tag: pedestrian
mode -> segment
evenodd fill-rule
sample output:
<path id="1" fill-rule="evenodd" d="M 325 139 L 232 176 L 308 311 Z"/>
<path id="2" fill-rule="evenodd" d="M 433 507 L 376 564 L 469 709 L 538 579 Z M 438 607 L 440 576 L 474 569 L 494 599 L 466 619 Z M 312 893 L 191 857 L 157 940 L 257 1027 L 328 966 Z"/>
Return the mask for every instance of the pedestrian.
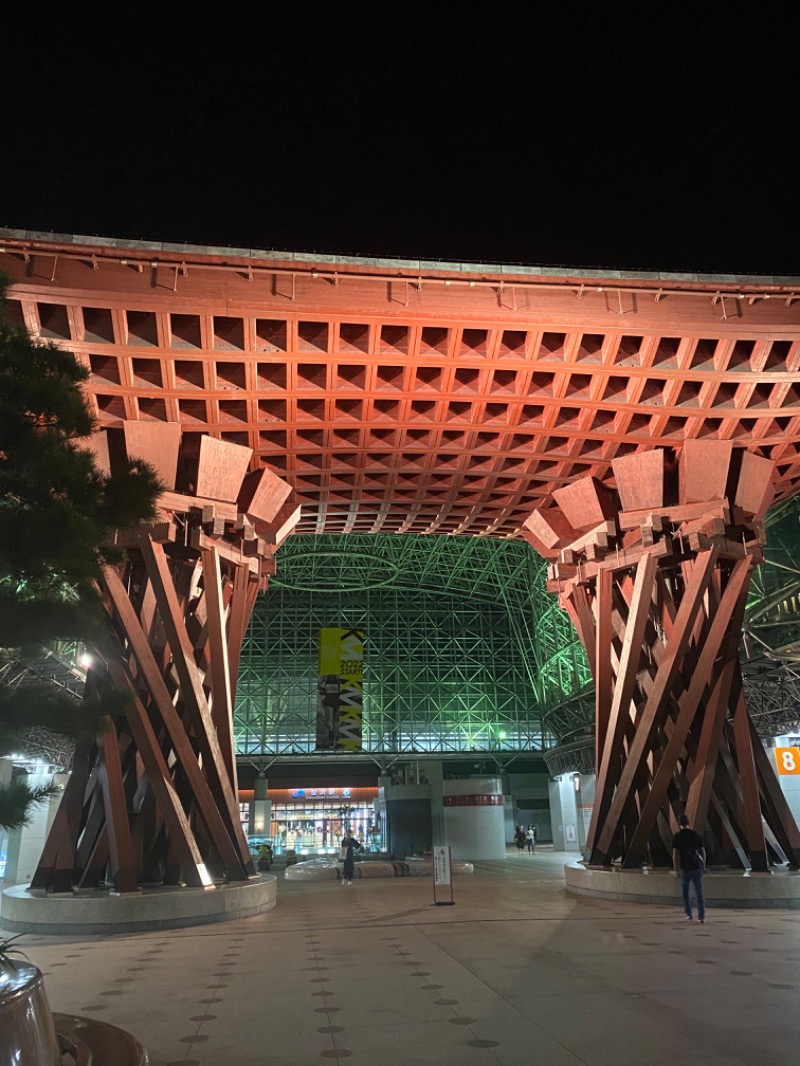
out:
<path id="1" fill-rule="evenodd" d="M 526 840 L 525 832 L 522 826 L 520 825 L 516 827 L 515 834 L 515 843 L 519 853 L 523 853 Z"/>
<path id="2" fill-rule="evenodd" d="M 342 838 L 340 855 L 343 859 L 343 864 L 342 885 L 352 885 L 352 879 L 354 871 L 355 853 L 355 849 L 361 847 L 361 843 L 348 833 Z"/>
<path id="3" fill-rule="evenodd" d="M 694 885 L 699 924 L 705 924 L 705 908 L 703 888 L 703 877 L 705 872 L 706 854 L 702 839 L 698 833 L 690 827 L 689 817 L 683 813 L 679 818 L 680 830 L 673 836 L 672 847 L 673 863 L 675 875 L 681 880 L 686 917 L 687 921 L 692 922 L 692 908 L 689 889 Z"/>
<path id="4" fill-rule="evenodd" d="M 535 829 L 532 825 L 527 826 L 526 839 L 528 853 L 533 854 L 535 851 L 536 838 L 535 833 Z"/>

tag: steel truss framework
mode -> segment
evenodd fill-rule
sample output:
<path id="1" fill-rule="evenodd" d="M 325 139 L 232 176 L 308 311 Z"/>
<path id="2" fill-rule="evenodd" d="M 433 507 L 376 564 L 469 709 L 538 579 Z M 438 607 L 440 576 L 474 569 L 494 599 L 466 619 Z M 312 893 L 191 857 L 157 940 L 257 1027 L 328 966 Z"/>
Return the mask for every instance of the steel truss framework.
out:
<path id="1" fill-rule="evenodd" d="M 49 648 L 29 649 L 23 653 L 20 649 L 0 649 L 0 684 L 9 688 L 30 689 L 33 699 L 37 699 L 42 688 L 51 686 L 79 700 L 83 697 L 87 670 L 81 661 L 85 646 L 72 641 L 55 641 Z M 18 753 L 25 762 L 39 761 L 60 770 L 69 767 L 75 745 L 70 739 L 44 728 L 35 728 L 28 731 L 18 745 Z"/>
<path id="2" fill-rule="evenodd" d="M 259 602 L 244 646 L 235 727 L 238 752 L 249 756 L 313 750 L 313 685 L 316 666 L 316 629 L 337 617 L 350 617 L 354 610 L 377 620 L 392 596 L 391 626 L 405 626 L 408 634 L 421 631 L 414 612 L 429 620 L 463 611 L 470 600 L 501 607 L 524 675 L 513 728 L 499 725 L 502 715 L 489 713 L 472 720 L 466 685 L 463 698 L 465 748 L 522 749 L 566 741 L 594 728 L 594 686 L 587 657 L 568 616 L 545 588 L 546 565 L 518 542 L 414 536 L 294 536 L 284 545 L 268 600 Z M 750 713 L 760 734 L 767 737 L 796 728 L 800 718 L 800 520 L 793 500 L 768 517 L 768 540 L 763 564 L 754 571 L 745 614 L 743 650 L 744 681 Z M 397 716 L 413 693 L 413 682 L 406 694 L 399 683 L 384 689 L 375 676 L 367 682 L 369 726 L 367 748 L 374 751 L 411 750 L 420 734 L 412 716 L 407 737 Z M 450 750 L 454 737 L 440 713 L 437 729 L 445 728 L 441 750 Z M 426 707 L 443 707 L 431 676 Z M 306 670 L 294 680 L 287 664 L 303 660 Z M 563 768 L 587 770 L 583 753 L 579 766 L 568 759 Z M 454 596 L 450 609 L 443 611 L 441 593 Z M 373 642 L 370 660 L 377 665 L 382 654 Z M 319 589 L 316 608 L 305 594 Z M 405 661 L 409 662 L 413 638 L 409 636 Z M 467 660 L 476 661 L 474 649 L 466 652 Z M 441 628 L 434 621 L 433 641 Z M 284 614 L 293 624 L 279 622 Z"/>
<path id="3" fill-rule="evenodd" d="M 743 638 L 745 684 L 750 712 L 762 736 L 769 737 L 797 731 L 800 726 L 800 515 L 795 497 L 766 518 L 768 536 L 764 563 L 754 574 L 745 615 Z"/>
<path id="4" fill-rule="evenodd" d="M 543 641 L 535 605 L 543 587 L 541 562 L 520 542 L 412 536 L 294 536 L 281 549 L 279 568 L 268 596 L 258 602 L 242 652 L 234 730 L 238 752 L 250 758 L 313 751 L 319 628 L 334 624 L 366 629 L 365 684 L 365 750 L 375 753 L 401 753 L 487 751 L 539 751 L 553 742 L 538 709 L 553 669 L 553 641 Z"/>
<path id="5" fill-rule="evenodd" d="M 431 672 L 424 686 L 418 674 L 392 678 L 381 666 L 384 644 L 371 639 L 370 662 L 375 672 L 367 684 L 367 750 L 386 752 L 418 749 L 459 750 L 523 750 L 565 742 L 564 758 L 552 764 L 552 773 L 594 768 L 585 744 L 570 742 L 594 726 L 594 687 L 587 657 L 568 616 L 545 588 L 546 565 L 518 542 L 425 537 L 295 535 L 283 546 L 268 598 L 258 603 L 243 651 L 235 726 L 238 753 L 250 757 L 313 750 L 313 714 L 317 629 L 339 616 L 367 618 L 385 634 L 384 612 L 397 632 L 395 646 L 407 645 L 400 663 L 411 663 L 415 632 L 430 648 L 443 637 L 442 628 L 461 613 L 461 630 L 468 641 L 471 598 L 497 612 L 512 643 L 504 642 L 501 654 L 519 655 L 522 672 L 514 682 L 510 709 L 478 712 L 466 679 L 461 693 L 460 734 L 455 734 Z M 768 517 L 768 539 L 763 564 L 753 572 L 743 630 L 743 672 L 749 712 L 761 736 L 768 737 L 799 728 L 800 712 L 800 518 L 794 500 Z M 463 669 L 468 673 L 493 654 L 494 629 L 482 649 L 465 648 Z M 429 708 L 432 736 L 426 745 L 420 716 L 404 711 L 409 702 Z M 445 610 L 442 593 L 454 598 Z M 306 665 L 301 673 L 292 668 L 298 661 Z M 430 632 L 423 633 L 422 622 L 430 622 Z M 485 612 L 476 625 L 485 629 Z"/>

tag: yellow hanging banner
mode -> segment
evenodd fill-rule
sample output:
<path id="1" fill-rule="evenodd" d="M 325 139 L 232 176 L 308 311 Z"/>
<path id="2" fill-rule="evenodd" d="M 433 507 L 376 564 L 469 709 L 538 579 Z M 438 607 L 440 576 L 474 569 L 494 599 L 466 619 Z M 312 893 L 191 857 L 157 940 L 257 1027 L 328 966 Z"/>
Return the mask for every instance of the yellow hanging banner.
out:
<path id="1" fill-rule="evenodd" d="M 320 645 L 316 732 L 317 748 L 360 751 L 362 747 L 363 721 L 363 657 L 364 631 L 360 630 L 331 627 L 320 630 Z"/>

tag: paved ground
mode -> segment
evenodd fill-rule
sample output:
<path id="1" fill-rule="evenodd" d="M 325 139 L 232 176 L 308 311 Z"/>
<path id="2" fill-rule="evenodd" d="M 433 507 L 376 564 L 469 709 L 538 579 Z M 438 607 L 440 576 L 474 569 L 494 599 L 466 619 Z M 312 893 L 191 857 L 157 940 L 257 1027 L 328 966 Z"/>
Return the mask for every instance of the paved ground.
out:
<path id="1" fill-rule="evenodd" d="M 102 938 L 25 937 L 28 954 L 44 971 L 52 1008 L 91 1015 L 131 1030 L 148 1046 L 154 1066 L 285 1066 L 336 1059 L 387 1066 L 430 1063 L 571 1066 L 670 1066 L 683 1060 L 695 1066 L 794 1065 L 800 1054 L 800 1018 L 796 1010 L 800 979 L 800 914 L 786 911 L 712 911 L 705 926 L 686 924 L 679 909 L 566 899 L 561 870 L 565 856 L 540 847 L 535 856 L 509 854 L 508 862 L 479 863 L 474 876 L 455 880 L 455 907 L 434 907 L 427 878 L 356 882 L 352 887 L 279 881 L 278 907 L 263 916 L 200 929 Z"/>

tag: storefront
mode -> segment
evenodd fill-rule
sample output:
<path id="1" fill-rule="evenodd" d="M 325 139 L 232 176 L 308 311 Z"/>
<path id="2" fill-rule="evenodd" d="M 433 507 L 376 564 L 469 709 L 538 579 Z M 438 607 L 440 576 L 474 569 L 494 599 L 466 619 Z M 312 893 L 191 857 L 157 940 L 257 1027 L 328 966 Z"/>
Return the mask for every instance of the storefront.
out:
<path id="1" fill-rule="evenodd" d="M 342 838 L 348 832 L 361 841 L 367 850 L 378 852 L 381 848 L 380 827 L 376 812 L 378 787 L 299 787 L 267 790 L 267 816 L 261 825 L 256 825 L 249 835 L 259 840 L 266 840 L 271 843 L 276 855 L 291 850 L 297 854 L 319 855 L 337 852 Z M 242 820 L 246 824 L 253 794 L 250 790 L 240 790 L 240 808 Z"/>

